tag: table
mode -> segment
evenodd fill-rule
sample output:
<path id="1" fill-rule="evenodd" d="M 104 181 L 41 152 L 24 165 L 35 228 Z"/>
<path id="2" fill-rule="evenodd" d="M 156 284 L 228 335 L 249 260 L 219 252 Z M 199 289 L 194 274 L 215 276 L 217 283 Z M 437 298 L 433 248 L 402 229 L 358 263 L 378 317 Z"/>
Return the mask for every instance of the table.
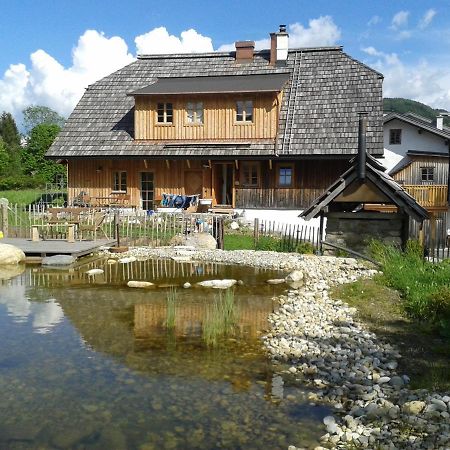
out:
<path id="1" fill-rule="evenodd" d="M 31 225 L 31 236 L 33 242 L 40 242 L 39 228 L 46 228 L 50 229 L 58 227 L 67 227 L 67 242 L 74 243 L 75 241 L 75 230 L 76 224 L 70 223 L 47 223 L 49 224 L 37 225 Z"/>

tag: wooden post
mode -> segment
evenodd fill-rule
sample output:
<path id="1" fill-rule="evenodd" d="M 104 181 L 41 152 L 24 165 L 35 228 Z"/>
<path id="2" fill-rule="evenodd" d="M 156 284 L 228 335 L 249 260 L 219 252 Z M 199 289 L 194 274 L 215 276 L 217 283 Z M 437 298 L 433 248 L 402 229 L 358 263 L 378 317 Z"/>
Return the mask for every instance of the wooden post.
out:
<path id="1" fill-rule="evenodd" d="M 1 218 L 2 216 L 1 224 L 3 233 L 3 237 L 7 237 L 8 235 L 8 201 L 5 199 L 3 199 L 0 204 L 1 206 Z"/>
<path id="2" fill-rule="evenodd" d="M 256 218 L 254 220 L 254 246 L 256 249 L 256 245 L 259 239 L 259 220 L 260 219 Z"/>
<path id="3" fill-rule="evenodd" d="M 436 238 L 436 217 L 434 213 L 431 213 L 430 218 L 430 235 L 431 235 L 430 239 L 430 243 L 431 251 L 433 252 L 433 256 L 434 258 L 434 253 Z"/>
<path id="4" fill-rule="evenodd" d="M 115 211 L 114 216 L 114 231 L 117 248 L 118 247 L 120 246 L 120 241 L 119 222 L 119 212 L 117 211 Z"/>
<path id="5" fill-rule="evenodd" d="M 319 230 L 320 235 L 318 240 L 319 246 L 318 250 L 320 255 L 324 254 L 323 253 L 323 246 L 322 242 L 324 238 L 323 236 L 324 228 L 324 215 L 323 211 L 321 211 L 320 216 L 320 232 Z"/>
<path id="6" fill-rule="evenodd" d="M 70 243 L 74 243 L 75 241 L 75 225 L 73 224 L 69 224 L 68 226 L 68 230 L 67 241 Z"/>

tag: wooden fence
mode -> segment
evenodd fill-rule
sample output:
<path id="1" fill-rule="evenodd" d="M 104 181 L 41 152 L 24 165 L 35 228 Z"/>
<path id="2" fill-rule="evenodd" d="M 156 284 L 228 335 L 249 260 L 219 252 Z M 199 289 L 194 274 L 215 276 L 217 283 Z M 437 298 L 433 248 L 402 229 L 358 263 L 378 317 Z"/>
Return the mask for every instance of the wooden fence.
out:
<path id="1" fill-rule="evenodd" d="M 312 246 L 313 250 L 319 250 L 322 237 L 320 234 L 320 227 L 306 224 L 295 224 L 281 223 L 274 221 L 255 219 L 254 226 L 254 233 L 255 247 L 258 247 L 258 242 L 264 237 L 271 237 L 280 241 L 280 246 L 279 250 L 286 251 L 294 251 L 298 248 L 299 244 L 308 244 Z"/>
<path id="2" fill-rule="evenodd" d="M 223 235 L 224 231 L 223 216 L 213 214 L 180 212 L 176 213 L 167 213 L 163 212 L 148 215 L 146 211 L 124 208 L 112 208 L 100 210 L 105 216 L 96 233 L 97 238 L 104 238 L 117 240 L 120 245 L 137 246 L 147 246 L 154 247 L 168 245 L 177 236 L 183 236 L 200 232 L 207 232 L 214 236 L 218 242 L 218 248 L 223 248 Z M 31 226 L 36 225 L 45 225 L 49 223 L 50 215 L 45 205 L 24 205 L 11 204 L 6 207 L 2 205 L 0 221 L 4 235 L 9 237 L 31 239 Z M 66 238 L 67 227 L 60 226 L 51 227 L 49 238 L 62 239 Z M 83 208 L 82 215 L 87 223 L 92 223 L 99 210 L 91 208 Z"/>

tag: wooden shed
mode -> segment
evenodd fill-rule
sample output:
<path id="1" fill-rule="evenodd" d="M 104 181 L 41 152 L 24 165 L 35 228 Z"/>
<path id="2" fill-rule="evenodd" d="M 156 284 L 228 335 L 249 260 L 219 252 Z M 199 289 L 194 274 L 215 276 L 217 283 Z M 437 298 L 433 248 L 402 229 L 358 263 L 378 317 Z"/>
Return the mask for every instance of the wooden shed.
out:
<path id="1" fill-rule="evenodd" d="M 385 173 L 385 168 L 376 160 L 366 153 L 365 140 L 365 133 L 367 122 L 367 115 L 361 112 L 359 122 L 358 154 L 351 162 L 351 167 L 343 174 L 299 216 L 307 220 L 317 217 L 321 217 L 321 224 L 325 223 L 322 218 L 327 217 L 326 234 L 326 242 L 336 246 L 358 251 L 364 251 L 369 241 L 374 238 L 384 242 L 403 246 L 409 236 L 409 223 L 411 219 L 420 223 L 429 217 L 429 213 L 393 179 Z M 373 205 L 383 206 L 387 205 L 395 207 L 389 212 L 374 211 Z"/>

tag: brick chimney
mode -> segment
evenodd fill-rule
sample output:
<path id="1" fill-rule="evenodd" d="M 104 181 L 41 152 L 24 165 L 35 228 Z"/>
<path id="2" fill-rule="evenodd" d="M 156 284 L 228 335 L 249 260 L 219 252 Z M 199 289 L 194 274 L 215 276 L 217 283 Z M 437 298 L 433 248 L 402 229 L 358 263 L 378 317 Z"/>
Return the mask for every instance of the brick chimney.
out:
<path id="1" fill-rule="evenodd" d="M 270 33 L 271 42 L 270 55 L 270 65 L 281 65 L 286 64 L 287 59 L 288 55 L 288 41 L 289 35 L 286 31 L 286 25 L 279 25 L 279 32 L 274 33 Z"/>
<path id="2" fill-rule="evenodd" d="M 255 46 L 255 42 L 253 41 L 237 41 L 236 43 L 235 41 L 236 55 L 236 62 L 241 63 L 247 63 L 252 61 L 253 59 L 254 50 Z"/>

